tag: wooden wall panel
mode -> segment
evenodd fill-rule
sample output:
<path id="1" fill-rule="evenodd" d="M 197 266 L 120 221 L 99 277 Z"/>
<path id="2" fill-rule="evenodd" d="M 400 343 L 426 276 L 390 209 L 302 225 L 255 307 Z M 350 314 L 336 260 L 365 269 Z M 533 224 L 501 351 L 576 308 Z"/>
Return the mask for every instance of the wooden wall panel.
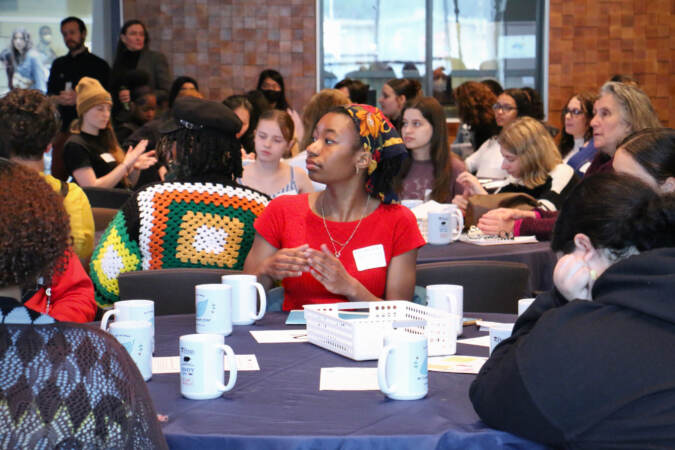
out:
<path id="1" fill-rule="evenodd" d="M 664 126 L 675 127 L 675 73 L 672 60 L 675 55 L 675 0 L 550 0 L 549 97 L 549 122 L 561 127 L 560 113 L 568 97 L 574 93 L 585 90 L 596 90 L 616 72 L 634 77 L 649 96 Z"/>
<path id="2" fill-rule="evenodd" d="M 298 111 L 314 92 L 316 84 L 316 41 L 315 0 L 123 0 L 125 19 L 140 19 L 147 25 L 151 38 L 150 48 L 164 52 L 169 60 L 174 76 L 185 75 L 192 76 L 199 82 L 202 93 L 211 100 L 221 100 L 229 95 L 255 89 L 258 75 L 263 69 L 272 68 L 280 71 L 284 77 L 288 100 Z"/>

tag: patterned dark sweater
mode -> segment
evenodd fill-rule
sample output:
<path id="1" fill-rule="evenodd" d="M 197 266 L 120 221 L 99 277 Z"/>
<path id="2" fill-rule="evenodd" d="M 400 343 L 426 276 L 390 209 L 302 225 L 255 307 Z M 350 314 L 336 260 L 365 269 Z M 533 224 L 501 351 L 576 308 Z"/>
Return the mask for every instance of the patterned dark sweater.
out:
<path id="1" fill-rule="evenodd" d="M 111 336 L 97 328 L 79 324 L 54 322 L 52 318 L 24 307 L 12 298 L 0 297 L 0 435 L 0 448 L 123 448 L 168 449 L 160 427 L 153 404 L 141 375 L 133 361 L 124 348 Z"/>

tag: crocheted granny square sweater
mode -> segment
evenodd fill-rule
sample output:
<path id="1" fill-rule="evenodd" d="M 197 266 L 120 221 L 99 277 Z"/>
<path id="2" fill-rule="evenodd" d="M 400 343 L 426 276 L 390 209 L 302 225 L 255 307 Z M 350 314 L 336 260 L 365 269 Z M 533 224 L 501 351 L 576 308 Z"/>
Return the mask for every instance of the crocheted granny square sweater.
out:
<path id="1" fill-rule="evenodd" d="M 241 270 L 255 236 L 254 221 L 267 205 L 268 199 L 264 194 L 236 184 L 185 182 L 168 182 L 149 185 L 135 193 L 116 215 L 103 234 L 92 256 L 90 272 L 96 291 L 96 300 L 100 307 L 108 307 L 119 298 L 118 275 L 130 271 L 185 267 L 200 268 L 219 268 Z"/>

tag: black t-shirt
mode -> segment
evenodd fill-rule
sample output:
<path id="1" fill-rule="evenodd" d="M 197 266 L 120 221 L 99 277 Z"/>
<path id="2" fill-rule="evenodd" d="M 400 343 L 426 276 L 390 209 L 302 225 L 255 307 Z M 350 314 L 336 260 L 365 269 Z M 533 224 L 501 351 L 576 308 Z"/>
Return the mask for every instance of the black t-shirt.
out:
<path id="1" fill-rule="evenodd" d="M 110 74 L 110 68 L 107 62 L 86 50 L 73 58 L 69 53 L 64 56 L 57 58 L 52 64 L 47 85 L 47 91 L 48 95 L 59 95 L 62 90 L 65 90 L 66 82 L 71 82 L 73 90 L 82 77 L 87 76 L 97 79 L 103 87 L 109 90 Z M 62 122 L 61 131 L 67 131 L 72 121 L 77 115 L 75 106 L 65 106 L 59 105 L 58 107 Z"/>
<path id="2" fill-rule="evenodd" d="M 64 162 L 69 174 L 72 175 L 75 170 L 86 167 L 92 167 L 97 178 L 103 177 L 112 171 L 116 167 L 118 163 L 110 153 L 106 151 L 100 141 L 100 137 L 81 132 L 69 137 L 64 146 Z M 121 183 L 116 186 L 122 188 L 125 186 Z"/>

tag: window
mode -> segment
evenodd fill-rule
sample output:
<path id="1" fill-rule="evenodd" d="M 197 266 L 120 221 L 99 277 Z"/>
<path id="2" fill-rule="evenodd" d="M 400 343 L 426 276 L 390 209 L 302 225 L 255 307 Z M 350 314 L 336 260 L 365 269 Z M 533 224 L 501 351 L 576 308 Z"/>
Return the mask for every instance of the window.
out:
<path id="1" fill-rule="evenodd" d="M 111 39 L 111 18 L 119 18 L 119 0 L 104 2 L 89 0 L 73 0 L 56 2 L 40 0 L 0 0 L 0 56 L 0 96 L 9 90 L 8 74 L 20 72 L 7 69 L 6 59 L 15 31 L 25 30 L 29 36 L 32 48 L 30 57 L 25 57 L 21 60 L 29 59 L 32 66 L 39 67 L 47 78 L 53 60 L 57 57 L 64 55 L 68 52 L 60 32 L 60 23 L 63 18 L 73 16 L 81 18 L 86 24 L 88 31 L 85 45 L 93 52 L 104 58 L 110 58 Z M 17 86 L 36 88 L 35 82 L 42 84 L 42 78 L 35 75 L 34 71 L 23 70 L 25 77 L 17 77 Z M 24 86 L 32 82 L 33 86 Z"/>
<path id="2" fill-rule="evenodd" d="M 448 106 L 449 114 L 453 115 L 451 91 L 464 81 L 494 78 L 505 88 L 530 86 L 543 93 L 543 33 L 545 0 L 319 0 L 319 81 L 322 88 L 332 87 L 345 77 L 358 79 L 370 85 L 371 90 L 370 101 L 376 101 L 382 86 L 388 79 L 400 77 L 415 78 L 421 82 L 427 95 L 433 94 Z"/>

